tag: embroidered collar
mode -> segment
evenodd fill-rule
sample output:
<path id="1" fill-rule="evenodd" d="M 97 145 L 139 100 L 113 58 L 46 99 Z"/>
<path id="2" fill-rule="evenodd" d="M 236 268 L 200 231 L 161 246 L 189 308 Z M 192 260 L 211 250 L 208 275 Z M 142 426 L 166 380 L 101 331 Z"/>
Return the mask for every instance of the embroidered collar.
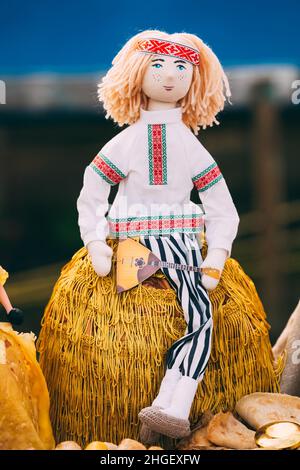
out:
<path id="1" fill-rule="evenodd" d="M 157 110 L 151 111 L 140 108 L 140 120 L 145 123 L 150 124 L 161 124 L 178 122 L 182 121 L 182 106 L 164 110 Z"/>

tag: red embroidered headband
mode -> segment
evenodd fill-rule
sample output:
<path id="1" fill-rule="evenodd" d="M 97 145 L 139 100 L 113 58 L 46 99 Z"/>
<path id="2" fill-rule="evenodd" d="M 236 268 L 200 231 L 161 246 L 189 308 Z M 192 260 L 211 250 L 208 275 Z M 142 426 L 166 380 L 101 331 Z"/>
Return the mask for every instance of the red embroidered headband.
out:
<path id="1" fill-rule="evenodd" d="M 169 55 L 174 57 L 178 57 L 191 63 L 194 65 L 199 65 L 200 61 L 200 54 L 197 50 L 185 45 L 178 43 L 160 39 L 150 38 L 148 39 L 141 40 L 138 42 L 137 51 L 143 52 L 151 54 L 158 54 Z"/>

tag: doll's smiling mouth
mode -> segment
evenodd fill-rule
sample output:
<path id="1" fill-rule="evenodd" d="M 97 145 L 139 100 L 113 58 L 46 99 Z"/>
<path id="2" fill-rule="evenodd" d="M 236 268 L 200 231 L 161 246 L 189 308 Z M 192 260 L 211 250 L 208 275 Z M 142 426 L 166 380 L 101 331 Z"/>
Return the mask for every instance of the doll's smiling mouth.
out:
<path id="1" fill-rule="evenodd" d="M 175 87 L 173 86 L 164 86 L 165 90 L 170 91 Z"/>

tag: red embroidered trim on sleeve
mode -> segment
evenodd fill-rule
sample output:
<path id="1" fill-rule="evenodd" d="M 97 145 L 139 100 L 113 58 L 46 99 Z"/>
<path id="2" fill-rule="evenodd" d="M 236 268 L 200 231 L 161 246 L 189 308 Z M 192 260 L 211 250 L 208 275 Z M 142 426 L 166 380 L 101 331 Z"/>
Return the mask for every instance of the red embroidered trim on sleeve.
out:
<path id="1" fill-rule="evenodd" d="M 90 165 L 94 171 L 102 177 L 105 181 L 111 185 L 117 184 L 123 179 L 127 176 L 123 174 L 122 171 L 105 156 L 103 154 L 99 153 L 93 160 Z"/>
<path id="2" fill-rule="evenodd" d="M 192 180 L 199 192 L 203 192 L 223 178 L 223 176 L 216 162 L 213 163 L 213 164 L 208 167 L 203 171 L 192 178 Z"/>

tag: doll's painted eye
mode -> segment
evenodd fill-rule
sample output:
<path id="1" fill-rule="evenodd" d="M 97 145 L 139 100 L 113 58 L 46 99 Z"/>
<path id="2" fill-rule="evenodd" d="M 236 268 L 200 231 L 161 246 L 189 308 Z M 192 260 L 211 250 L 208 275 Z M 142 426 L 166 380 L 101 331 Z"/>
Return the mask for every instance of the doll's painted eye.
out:
<path id="1" fill-rule="evenodd" d="M 153 64 L 152 67 L 156 68 L 160 68 L 163 66 L 161 64 L 157 63 L 155 64 Z"/>
<path id="2" fill-rule="evenodd" d="M 178 67 L 180 71 L 185 70 L 185 67 L 182 65 L 180 64 L 176 67 Z M 181 68 L 180 69 L 180 67 L 181 67 Z"/>

